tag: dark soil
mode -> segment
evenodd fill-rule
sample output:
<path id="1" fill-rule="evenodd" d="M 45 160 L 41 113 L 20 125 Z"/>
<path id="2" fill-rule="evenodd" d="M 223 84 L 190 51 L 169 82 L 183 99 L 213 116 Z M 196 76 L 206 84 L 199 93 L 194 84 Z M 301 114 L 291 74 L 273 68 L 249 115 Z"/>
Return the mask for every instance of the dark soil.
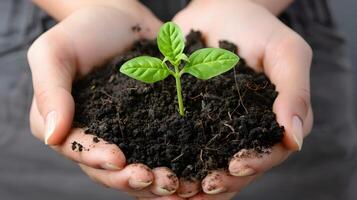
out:
<path id="1" fill-rule="evenodd" d="M 281 142 L 284 130 L 276 121 L 276 117 L 272 110 L 272 106 L 277 94 L 275 87 L 264 74 L 259 74 L 247 67 L 243 61 L 234 69 L 222 75 L 206 81 L 199 80 L 189 75 L 183 75 L 182 82 L 184 103 L 186 110 L 186 115 L 183 119 L 178 113 L 175 84 L 174 77 L 169 77 L 163 81 L 153 84 L 144 84 L 119 73 L 119 68 L 125 61 L 140 55 L 148 55 L 161 57 L 155 41 L 141 40 L 135 43 L 130 51 L 116 58 L 114 62 L 98 69 L 75 83 L 73 93 L 76 103 L 75 126 L 84 128 L 87 132 L 112 143 L 117 144 L 126 156 L 128 163 L 143 163 L 152 168 L 160 166 L 170 167 L 179 177 L 202 179 L 210 170 L 219 169 L 226 169 L 229 161 L 233 155 L 242 149 L 254 149 L 260 153 L 267 153 L 274 144 Z M 199 32 L 191 32 L 187 37 L 187 44 L 186 53 L 190 53 L 205 46 Z M 219 46 L 232 51 L 236 51 L 236 46 L 223 40 Z"/>

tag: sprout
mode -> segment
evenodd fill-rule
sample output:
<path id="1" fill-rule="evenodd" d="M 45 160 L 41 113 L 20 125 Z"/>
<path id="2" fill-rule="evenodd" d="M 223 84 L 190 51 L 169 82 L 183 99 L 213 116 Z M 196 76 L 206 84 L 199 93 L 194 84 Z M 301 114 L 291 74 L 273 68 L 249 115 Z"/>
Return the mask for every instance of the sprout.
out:
<path id="1" fill-rule="evenodd" d="M 176 86 L 179 109 L 180 116 L 184 116 L 185 112 L 182 97 L 181 77 L 185 72 L 192 75 L 199 79 L 206 80 L 226 72 L 233 68 L 239 62 L 239 57 L 235 54 L 229 51 L 219 48 L 206 48 L 200 49 L 192 53 L 189 57 L 183 53 L 185 47 L 185 43 L 182 31 L 177 25 L 171 22 L 166 22 L 160 29 L 157 38 L 157 42 L 160 52 L 164 55 L 164 59 L 160 60 L 159 58 L 147 56 L 140 56 L 132 59 L 124 63 L 120 68 L 120 72 L 134 79 L 147 83 L 152 83 L 163 80 L 171 74 L 176 80 Z M 171 63 L 174 69 L 173 70 L 168 67 L 167 62 Z M 184 61 L 184 65 L 180 64 Z M 181 69 L 180 66 L 184 66 Z"/>

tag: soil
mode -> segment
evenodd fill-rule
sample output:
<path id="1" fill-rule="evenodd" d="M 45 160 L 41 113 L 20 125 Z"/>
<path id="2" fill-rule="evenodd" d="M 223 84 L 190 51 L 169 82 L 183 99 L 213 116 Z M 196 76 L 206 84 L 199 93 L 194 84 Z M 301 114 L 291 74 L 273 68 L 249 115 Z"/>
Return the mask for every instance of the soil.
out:
<path id="1" fill-rule="evenodd" d="M 131 50 L 118 57 L 111 63 L 99 68 L 76 82 L 73 89 L 73 94 L 76 104 L 75 121 L 74 126 L 84 128 L 86 133 L 95 135 L 93 142 L 99 141 L 97 137 L 102 138 L 107 142 L 117 144 L 127 157 L 127 163 L 143 163 L 152 168 L 163 166 L 170 168 L 180 177 L 190 179 L 194 178 L 201 180 L 210 170 L 221 169 L 227 169 L 229 161 L 237 152 L 243 149 L 253 149 L 259 153 L 269 153 L 270 147 L 282 141 L 284 128 L 276 122 L 276 117 L 272 110 L 272 106 L 277 94 L 275 87 L 264 74 L 255 72 L 247 66 L 243 60 L 232 70 L 220 76 L 205 81 L 197 79 L 189 75 L 183 75 L 182 80 L 183 98 L 186 111 L 185 117 L 181 117 L 178 112 L 175 84 L 174 78 L 170 76 L 163 81 L 152 84 L 144 84 L 119 73 L 119 68 L 125 61 L 140 55 L 147 55 L 161 57 L 155 41 L 141 40 L 135 43 Z M 189 54 L 198 49 L 205 47 L 200 32 L 193 31 L 187 36 L 185 53 Z M 238 47 L 226 41 L 220 41 L 220 47 L 236 52 Z M 77 148 L 78 144 L 75 144 L 73 148 Z"/>

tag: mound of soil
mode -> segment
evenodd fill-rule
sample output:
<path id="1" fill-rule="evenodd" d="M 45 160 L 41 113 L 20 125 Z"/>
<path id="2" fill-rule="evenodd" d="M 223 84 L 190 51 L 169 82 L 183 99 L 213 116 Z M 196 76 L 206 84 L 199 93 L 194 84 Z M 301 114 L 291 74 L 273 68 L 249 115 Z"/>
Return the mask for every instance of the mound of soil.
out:
<path id="1" fill-rule="evenodd" d="M 119 73 L 119 68 L 125 61 L 140 55 L 146 55 L 162 57 L 156 45 L 156 41 L 140 40 L 135 43 L 131 50 L 116 58 L 114 62 L 96 70 L 74 83 L 73 94 L 76 104 L 75 121 L 74 126 L 84 128 L 86 132 L 119 146 L 126 156 L 128 163 L 143 163 L 152 168 L 162 166 L 170 167 L 179 177 L 202 179 L 210 170 L 226 168 L 233 155 L 242 149 L 254 149 L 260 153 L 267 153 L 274 144 L 281 142 L 284 130 L 276 121 L 276 117 L 272 110 L 272 106 L 277 94 L 275 87 L 264 74 L 255 73 L 242 61 L 232 70 L 222 75 L 206 81 L 199 80 L 190 75 L 183 75 L 182 80 L 183 98 L 186 111 L 185 117 L 181 117 L 178 112 L 175 84 L 174 78 L 170 76 L 163 81 L 152 84 L 144 84 Z M 187 37 L 185 53 L 189 54 L 198 49 L 205 47 L 200 32 L 191 32 Z M 226 41 L 220 41 L 220 47 L 236 52 L 236 46 Z"/>

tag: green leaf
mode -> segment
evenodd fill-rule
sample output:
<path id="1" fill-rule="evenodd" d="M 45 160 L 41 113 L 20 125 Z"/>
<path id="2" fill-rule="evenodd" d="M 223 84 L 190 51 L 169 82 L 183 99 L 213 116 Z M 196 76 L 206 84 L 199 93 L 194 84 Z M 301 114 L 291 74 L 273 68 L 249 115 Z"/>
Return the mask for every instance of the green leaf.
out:
<path id="1" fill-rule="evenodd" d="M 188 73 L 200 79 L 206 80 L 219 75 L 232 69 L 239 61 L 239 57 L 235 54 L 227 50 L 222 49 L 218 48 L 206 48 L 195 51 L 189 58 L 190 62 L 184 67 L 184 73 Z"/>
<path id="2" fill-rule="evenodd" d="M 180 28 L 175 24 L 171 22 L 168 22 L 161 26 L 157 38 L 157 43 L 160 51 L 171 63 L 176 65 L 180 59 L 180 57 L 183 52 L 185 45 L 183 34 Z"/>
<path id="3" fill-rule="evenodd" d="M 153 83 L 164 79 L 170 74 L 168 70 L 161 60 L 157 58 L 148 56 L 141 56 L 132 59 L 126 62 L 121 66 L 120 71 L 122 73 L 130 77 L 143 82 L 148 83 Z"/>

